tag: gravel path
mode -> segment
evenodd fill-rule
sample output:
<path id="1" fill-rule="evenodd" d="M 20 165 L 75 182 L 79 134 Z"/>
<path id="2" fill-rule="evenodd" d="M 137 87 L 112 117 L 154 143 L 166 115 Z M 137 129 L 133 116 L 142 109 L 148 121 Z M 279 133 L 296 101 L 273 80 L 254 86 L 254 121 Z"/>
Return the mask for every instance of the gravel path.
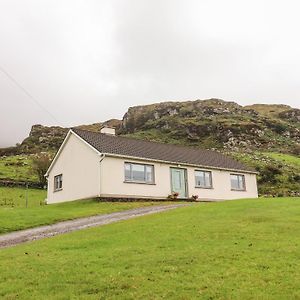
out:
<path id="1" fill-rule="evenodd" d="M 112 223 L 123 220 L 131 219 L 140 216 L 152 214 L 177 208 L 189 205 L 190 204 L 173 204 L 171 205 L 167 205 L 153 206 L 143 207 L 130 210 L 101 215 L 83 218 L 60 222 L 52 225 L 42 226 L 30 229 L 23 230 L 10 233 L 2 235 L 0 235 L 0 248 L 4 248 L 27 242 L 45 238 L 57 235 L 87 228 L 92 227 L 99 226 Z"/>

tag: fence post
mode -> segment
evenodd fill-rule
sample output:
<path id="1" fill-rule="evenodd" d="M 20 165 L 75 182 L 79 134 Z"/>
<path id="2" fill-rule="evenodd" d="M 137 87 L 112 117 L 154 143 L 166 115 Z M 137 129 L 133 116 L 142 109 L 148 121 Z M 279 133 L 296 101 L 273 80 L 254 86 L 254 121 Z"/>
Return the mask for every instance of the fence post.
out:
<path id="1" fill-rule="evenodd" d="M 26 195 L 25 193 L 26 197 L 25 195 L 26 203 L 26 209 L 28 206 L 28 183 L 26 183 Z"/>

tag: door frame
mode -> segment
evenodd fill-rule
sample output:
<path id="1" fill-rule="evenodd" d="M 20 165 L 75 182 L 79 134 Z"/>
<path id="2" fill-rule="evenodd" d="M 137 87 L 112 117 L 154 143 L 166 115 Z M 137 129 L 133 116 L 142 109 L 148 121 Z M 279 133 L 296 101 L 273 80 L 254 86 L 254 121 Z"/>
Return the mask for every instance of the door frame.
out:
<path id="1" fill-rule="evenodd" d="M 178 167 L 170 167 L 170 187 L 171 193 L 173 192 L 172 189 L 172 169 L 179 169 L 184 171 L 183 174 L 184 174 L 185 190 L 185 198 L 184 196 L 183 199 L 189 198 L 188 197 L 189 193 L 188 188 L 188 173 L 186 168 Z M 178 198 L 182 198 L 182 197 L 180 197 Z"/>

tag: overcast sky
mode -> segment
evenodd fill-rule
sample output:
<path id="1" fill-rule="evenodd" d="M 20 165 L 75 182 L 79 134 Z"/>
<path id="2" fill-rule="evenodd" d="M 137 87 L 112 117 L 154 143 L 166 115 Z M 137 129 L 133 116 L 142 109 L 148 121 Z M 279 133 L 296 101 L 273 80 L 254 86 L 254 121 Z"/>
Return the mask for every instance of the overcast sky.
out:
<path id="1" fill-rule="evenodd" d="M 0 146 L 12 145 L 26 137 L 32 124 L 69 126 L 102 121 L 112 118 L 121 118 L 129 106 L 172 100 L 189 100 L 213 98 L 235 101 L 242 105 L 254 103 L 282 103 L 300 108 L 300 41 L 299 37 L 300 19 L 300 1 L 253 0 L 249 1 L 237 0 L 77 0 L 0 0 Z M 33 96 L 33 101 L 16 83 Z"/>

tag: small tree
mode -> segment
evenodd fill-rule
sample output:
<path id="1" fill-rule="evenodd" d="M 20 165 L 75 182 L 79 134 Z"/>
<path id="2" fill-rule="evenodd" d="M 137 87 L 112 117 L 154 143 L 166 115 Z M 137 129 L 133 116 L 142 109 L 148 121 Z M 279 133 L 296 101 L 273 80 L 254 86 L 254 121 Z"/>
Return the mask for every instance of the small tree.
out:
<path id="1" fill-rule="evenodd" d="M 33 158 L 32 163 L 32 169 L 33 173 L 37 175 L 39 182 L 39 183 L 41 187 L 45 187 L 47 183 L 45 176 L 44 176 L 49 167 L 51 162 L 51 158 L 49 154 L 45 153 L 42 153 Z"/>

